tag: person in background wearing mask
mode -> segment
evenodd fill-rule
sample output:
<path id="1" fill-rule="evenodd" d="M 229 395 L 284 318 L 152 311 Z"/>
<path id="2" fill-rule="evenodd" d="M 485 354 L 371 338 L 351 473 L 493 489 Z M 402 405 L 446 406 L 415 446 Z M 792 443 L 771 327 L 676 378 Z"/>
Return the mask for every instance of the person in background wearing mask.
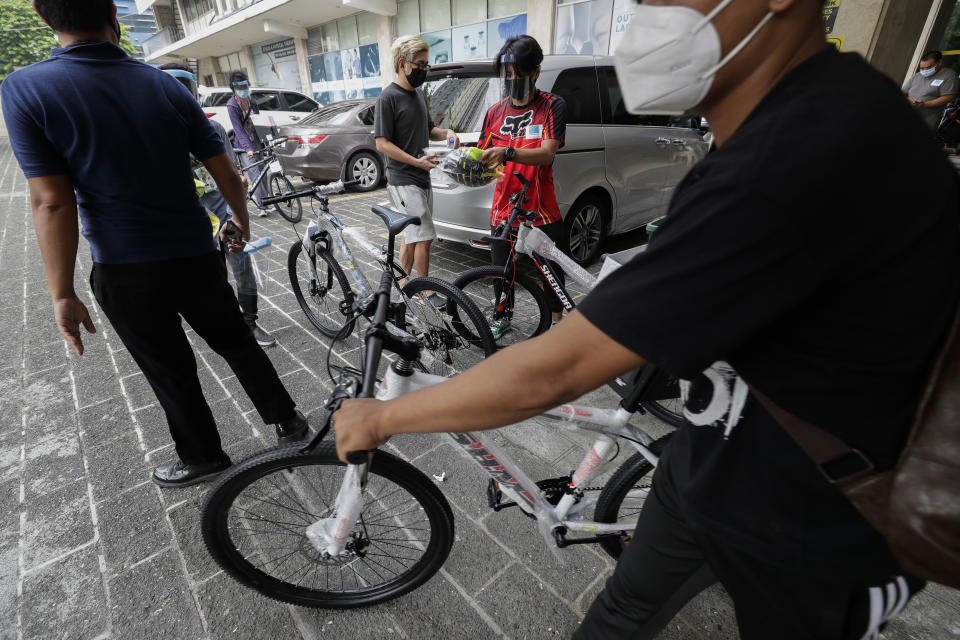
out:
<path id="1" fill-rule="evenodd" d="M 505 178 L 496 184 L 489 224 L 494 231 L 509 218 L 513 206 L 509 199 L 511 195 L 520 191 L 522 186 L 514 173 L 519 172 L 530 182 L 525 209 L 537 212 L 538 216 L 532 223 L 559 245 L 564 245 L 564 224 L 556 198 L 552 167 L 556 152 L 563 146 L 566 127 L 565 117 L 566 105 L 562 98 L 535 88 L 543 58 L 542 48 L 532 36 L 524 35 L 506 40 L 494 61 L 495 73 L 502 78 L 505 97 L 488 110 L 484 118 L 480 140 L 485 141 L 489 138 L 491 145 L 481 157 L 481 162 L 488 165 L 504 164 Z M 546 291 L 554 325 L 563 318 L 563 306 L 553 291 Z M 509 329 L 509 319 L 494 321 L 490 328 L 497 339 Z M 558 263 L 547 261 L 561 288 L 565 283 L 564 273 Z M 537 270 L 528 257 L 520 256 L 521 269 Z M 539 275 L 533 279 L 546 289 L 547 285 Z M 522 221 L 518 220 L 514 225 L 518 228 Z"/>
<path id="2" fill-rule="evenodd" d="M 910 78 L 903 86 L 902 91 L 907 96 L 908 102 L 916 108 L 917 112 L 930 128 L 935 130 L 939 125 L 944 109 L 956 99 L 960 85 L 956 71 L 942 66 L 942 53 L 938 51 L 929 51 L 923 56 L 919 65 L 919 71 Z"/>
<path id="3" fill-rule="evenodd" d="M 399 254 L 401 265 L 408 275 L 415 265 L 418 277 L 429 276 L 430 246 L 436 234 L 432 219 L 432 192 L 429 172 L 436 164 L 428 157 L 424 157 L 423 151 L 430 141 L 454 139 L 455 145 L 459 145 L 459 137 L 451 130 L 437 128 L 431 119 L 423 92 L 419 87 L 424 83 L 428 69 L 429 46 L 420 36 L 401 36 L 394 41 L 391 52 L 397 79 L 383 90 L 376 103 L 374 131 L 377 149 L 387 156 L 387 171 L 388 189 L 395 208 L 405 214 L 420 217 L 421 225 L 409 225 L 403 232 L 404 241 Z M 446 300 L 432 291 L 426 298 L 436 306 L 443 306 Z"/>
<path id="4" fill-rule="evenodd" d="M 195 356 L 181 325 L 183 319 L 229 364 L 266 423 L 276 423 L 278 438 L 303 438 L 308 426 L 243 320 L 222 260 L 213 243 L 209 218 L 197 198 L 189 160 L 191 154 L 203 163 L 232 209 L 232 221 L 248 240 L 248 219 L 241 179 L 222 143 L 194 98 L 172 76 L 130 58 L 118 46 L 117 8 L 111 0 L 33 0 L 36 11 L 53 30 L 61 45 L 48 59 L 11 74 L 2 83 L 2 105 L 13 151 L 28 181 L 33 214 L 58 328 L 70 347 L 82 356 L 81 325 L 92 334 L 95 326 L 74 287 L 79 216 L 92 253 L 90 284 L 97 302 L 151 386 L 166 415 L 179 460 L 155 468 L 152 478 L 161 487 L 182 487 L 211 479 L 230 466 L 198 378 Z M 229 250 L 242 251 L 242 243 L 232 242 Z"/>
<path id="5" fill-rule="evenodd" d="M 691 382 L 686 426 L 678 429 L 661 457 L 635 530 L 612 577 L 588 611 L 575 639 L 653 638 L 693 594 L 718 579 L 733 598 L 741 637 L 751 640 L 872 640 L 925 583 L 904 573 L 881 538 L 832 482 L 869 466 L 848 456 L 820 469 L 773 418 L 787 414 L 825 430 L 859 450 L 879 472 L 893 467 L 902 449 L 929 373 L 960 300 L 960 219 L 955 172 L 895 87 L 859 56 L 826 46 L 820 0 L 660 0 L 636 5 L 630 28 L 613 57 L 626 110 L 636 113 L 680 114 L 690 109 L 708 118 L 718 146 L 689 173 L 675 192 L 666 219 L 643 252 L 606 278 L 552 331 L 509 347 L 446 382 L 387 402 L 370 399 L 346 400 L 335 415 L 338 455 L 375 448 L 397 433 L 481 430 L 512 424 L 573 399 L 648 362 Z M 905 211 L 911 211 L 910 229 L 891 234 Z M 823 228 L 824 203 L 830 203 L 828 229 Z"/>
<path id="6" fill-rule="evenodd" d="M 234 95 L 227 101 L 227 108 L 234 132 L 234 147 L 246 151 L 240 158 L 251 183 L 255 181 L 263 170 L 263 164 L 248 170 L 248 166 L 258 161 L 258 153 L 263 147 L 254 125 L 252 116 L 259 114 L 259 108 L 250 98 L 250 87 L 247 75 L 241 71 L 233 71 L 230 76 L 230 86 Z M 264 179 L 260 183 L 254 193 L 254 199 L 258 208 L 258 215 L 263 218 L 269 214 L 262 204 L 262 199 L 269 196 L 268 180 Z"/>
<path id="7" fill-rule="evenodd" d="M 275 345 L 276 339 L 257 324 L 258 312 L 258 294 L 253 262 L 245 251 L 223 251 L 225 257 L 232 270 L 237 290 L 237 296 L 244 319 L 259 345 L 263 347 Z M 200 198 L 201 204 L 220 221 L 221 228 L 233 216 L 227 202 L 209 173 L 201 163 L 194 161 L 195 174 L 205 183 L 204 193 Z M 194 98 L 198 99 L 196 75 L 187 67 L 176 63 L 169 63 L 159 66 L 162 70 L 174 77 L 190 91 Z M 224 146 L 224 152 L 231 154 L 229 138 L 224 126 L 211 118 L 210 122 Z"/>

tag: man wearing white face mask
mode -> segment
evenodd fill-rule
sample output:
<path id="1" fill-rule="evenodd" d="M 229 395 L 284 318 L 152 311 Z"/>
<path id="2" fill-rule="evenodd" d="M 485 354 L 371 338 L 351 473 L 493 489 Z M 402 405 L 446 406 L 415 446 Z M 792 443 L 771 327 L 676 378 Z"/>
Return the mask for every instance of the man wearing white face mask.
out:
<path id="1" fill-rule="evenodd" d="M 905 83 L 902 90 L 907 97 L 910 104 L 915 107 L 920 115 L 931 129 L 936 129 L 940 121 L 944 109 L 956 98 L 960 84 L 955 70 L 943 67 L 942 60 L 942 53 L 938 51 L 928 51 L 921 59 L 918 72 Z"/>
<path id="2" fill-rule="evenodd" d="M 825 44 L 821 3 L 811 0 L 658 0 L 639 5 L 614 58 L 625 107 L 634 113 L 679 114 L 694 108 L 710 121 L 718 147 L 691 170 L 674 195 L 666 220 L 643 253 L 602 281 L 564 322 L 540 337 L 509 347 L 448 382 L 390 401 L 350 400 L 335 414 L 338 453 L 371 449 L 397 433 L 487 429 L 514 423 L 565 402 L 649 361 L 690 383 L 685 412 L 690 424 L 678 430 L 660 460 L 651 491 L 616 571 L 587 613 L 576 639 L 653 638 L 692 595 L 718 579 L 734 599 L 740 636 L 746 640 L 876 640 L 884 624 L 900 612 L 924 582 L 904 574 L 879 536 L 830 481 L 864 469 L 863 459 L 817 468 L 773 416 L 809 422 L 859 450 L 878 471 L 891 468 L 901 451 L 929 371 L 960 301 L 957 177 L 895 85 L 854 54 L 842 54 Z M 897 223 L 909 211 L 909 230 Z"/>

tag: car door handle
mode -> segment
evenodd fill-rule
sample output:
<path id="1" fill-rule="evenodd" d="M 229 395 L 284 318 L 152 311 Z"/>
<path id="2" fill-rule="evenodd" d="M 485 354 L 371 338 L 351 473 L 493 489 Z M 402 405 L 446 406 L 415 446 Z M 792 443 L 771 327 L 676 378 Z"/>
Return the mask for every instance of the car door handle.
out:
<path id="1" fill-rule="evenodd" d="M 298 116 L 290 116 L 291 120 L 293 121 L 297 121 L 301 118 Z"/>
<path id="2" fill-rule="evenodd" d="M 667 139 L 662 137 L 658 137 L 655 141 L 656 145 L 662 148 L 669 144 L 671 142 Z"/>
<path id="3" fill-rule="evenodd" d="M 674 145 L 681 146 L 686 146 L 686 141 L 682 139 L 673 139 L 672 142 Z"/>

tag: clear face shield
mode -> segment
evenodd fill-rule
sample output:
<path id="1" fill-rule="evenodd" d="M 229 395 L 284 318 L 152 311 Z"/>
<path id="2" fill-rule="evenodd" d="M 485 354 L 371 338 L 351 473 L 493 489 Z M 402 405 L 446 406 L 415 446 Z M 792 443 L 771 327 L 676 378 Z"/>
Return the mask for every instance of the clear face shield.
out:
<path id="1" fill-rule="evenodd" d="M 506 54 L 500 57 L 501 67 L 499 80 L 501 96 L 511 98 L 516 104 L 525 104 L 530 101 L 531 96 L 536 89 L 536 80 L 539 71 L 539 67 L 528 74 L 515 70 L 514 59 L 514 54 Z"/>
<path id="2" fill-rule="evenodd" d="M 195 99 L 198 99 L 198 86 L 196 76 L 192 73 L 187 71 L 176 69 L 165 70 L 165 72 L 174 77 L 189 90 Z"/>

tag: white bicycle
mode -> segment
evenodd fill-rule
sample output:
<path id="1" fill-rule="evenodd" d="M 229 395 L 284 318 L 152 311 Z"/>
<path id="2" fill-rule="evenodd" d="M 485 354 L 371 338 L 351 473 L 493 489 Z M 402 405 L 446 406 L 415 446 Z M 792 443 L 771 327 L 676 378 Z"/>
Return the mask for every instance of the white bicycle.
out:
<path id="1" fill-rule="evenodd" d="M 550 328 L 552 319 L 548 301 L 550 294 L 556 297 L 563 309 L 569 312 L 575 308 L 575 303 L 560 284 L 548 260 L 560 266 L 564 272 L 589 291 L 593 289 L 607 272 L 612 261 L 606 260 L 599 276 L 593 276 L 568 256 L 543 232 L 530 224 L 539 214 L 522 209 L 530 183 L 518 172 L 514 174 L 522 184 L 521 190 L 510 197 L 513 207 L 508 220 L 500 226 L 497 234 L 484 238 L 490 245 L 494 264 L 470 269 L 455 279 L 454 285 L 476 304 L 491 327 L 498 346 L 502 347 L 536 336 Z M 676 427 L 685 423 L 679 381 L 672 379 L 660 385 L 660 393 L 642 402 L 639 408 Z M 527 255 L 534 268 L 524 272 L 518 259 Z M 625 383 L 619 379 L 612 387 L 622 395 Z M 516 228 L 516 220 L 522 221 Z"/>
<path id="2" fill-rule="evenodd" d="M 324 442 L 332 415 L 344 398 L 362 397 L 393 398 L 447 379 L 416 369 L 421 346 L 417 340 L 388 331 L 392 275 L 386 267 L 375 295 L 375 312 L 365 334 L 365 359 L 359 375 L 344 374 L 326 405 L 321 429 L 309 444 L 268 451 L 242 461 L 222 476 L 207 496 L 202 517 L 203 538 L 212 557 L 231 577 L 265 595 L 289 603 L 310 607 L 345 608 L 382 603 L 419 587 L 441 568 L 454 542 L 452 509 L 434 482 L 414 466 L 385 451 L 350 453 L 350 466 L 339 462 L 333 442 Z M 572 475 L 533 482 L 514 461 L 482 433 L 449 434 L 490 476 L 486 490 L 490 507 L 495 510 L 515 506 L 535 519 L 548 544 L 557 550 L 575 544 L 599 544 L 615 559 L 628 541 L 650 488 L 651 474 L 670 435 L 655 439 L 630 421 L 636 407 L 656 384 L 659 373 L 651 367 L 640 374 L 616 411 L 564 404 L 543 415 L 558 421 L 558 426 L 597 433 L 595 442 Z M 395 234 L 418 219 L 375 208 L 390 230 L 385 264 L 392 263 Z M 622 441 L 634 449 L 602 488 L 588 485 L 619 456 Z M 397 354 L 377 389 L 377 370 L 384 351 Z"/>

